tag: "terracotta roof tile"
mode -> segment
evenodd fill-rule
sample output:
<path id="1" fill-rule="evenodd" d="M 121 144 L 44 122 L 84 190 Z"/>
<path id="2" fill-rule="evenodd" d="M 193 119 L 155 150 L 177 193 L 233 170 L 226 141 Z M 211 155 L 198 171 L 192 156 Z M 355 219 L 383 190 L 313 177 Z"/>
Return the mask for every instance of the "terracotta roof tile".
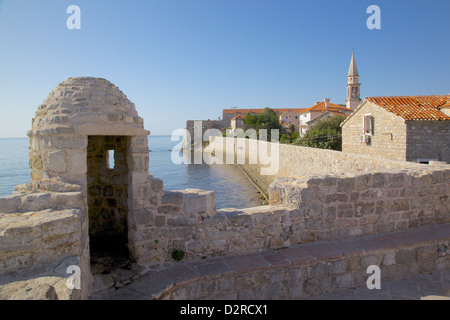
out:
<path id="1" fill-rule="evenodd" d="M 265 110 L 263 109 L 223 109 L 223 114 L 232 114 L 236 113 L 237 114 L 246 114 L 248 113 L 259 114 L 261 113 Z M 304 108 L 272 108 L 275 112 L 280 113 L 284 113 L 284 112 L 293 110 L 294 111 L 301 112 L 305 110 Z"/>
<path id="2" fill-rule="evenodd" d="M 332 103 L 328 103 L 328 109 L 325 108 L 325 102 L 323 101 L 317 103 L 311 107 L 302 111 L 302 113 L 311 112 L 327 112 L 325 111 L 337 112 L 342 113 L 347 112 L 351 112 L 354 111 L 342 105 L 340 105 Z"/>
<path id="3" fill-rule="evenodd" d="M 434 95 L 430 96 L 408 96 L 386 97 L 369 97 L 365 99 L 373 103 L 374 103 L 390 112 L 407 120 L 434 121 L 450 120 L 450 117 L 441 112 L 440 108 L 449 103 L 450 95 Z"/>

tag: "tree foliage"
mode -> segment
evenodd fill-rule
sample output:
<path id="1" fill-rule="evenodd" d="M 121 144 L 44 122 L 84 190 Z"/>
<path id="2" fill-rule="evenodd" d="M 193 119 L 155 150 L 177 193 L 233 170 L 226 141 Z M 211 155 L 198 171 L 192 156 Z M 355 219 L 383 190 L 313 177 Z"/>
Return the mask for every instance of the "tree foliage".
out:
<path id="1" fill-rule="evenodd" d="M 296 140 L 295 143 L 297 145 L 325 149 L 329 149 L 341 151 L 342 149 L 342 131 L 340 125 L 346 118 L 345 116 L 332 116 L 332 117 L 320 120 L 314 124 L 306 131 L 305 135 Z"/>
<path id="2" fill-rule="evenodd" d="M 267 129 L 267 138 L 270 139 L 271 137 L 271 129 L 276 129 L 281 130 L 281 125 L 279 120 L 279 116 L 277 114 L 273 109 L 269 108 L 265 108 L 261 114 L 252 114 L 248 113 L 244 119 L 245 129 L 255 129 L 258 133 L 259 137 L 259 129 Z"/>

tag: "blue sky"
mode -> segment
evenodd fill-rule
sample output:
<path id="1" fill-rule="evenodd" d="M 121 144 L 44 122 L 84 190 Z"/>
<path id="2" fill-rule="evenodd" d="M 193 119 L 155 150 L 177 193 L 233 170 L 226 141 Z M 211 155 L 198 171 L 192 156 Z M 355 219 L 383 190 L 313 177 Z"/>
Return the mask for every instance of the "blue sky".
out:
<path id="1" fill-rule="evenodd" d="M 362 96 L 450 94 L 450 18 L 450 0 L 417 1 L 411 0 L 326 0 L 307 1 L 293 0 L 142 0 L 121 1 L 89 0 L 2 0 L 0 6 L 0 137 L 25 137 L 37 107 L 59 83 L 69 77 L 90 76 L 106 78 L 120 88 L 136 106 L 139 114 L 145 121 L 145 127 L 155 135 L 170 134 L 177 128 L 184 128 L 186 120 L 215 119 L 222 115 L 222 108 L 305 108 L 328 97 L 335 103 L 345 103 L 347 74 L 353 48 L 360 76 Z M 81 30 L 68 30 L 66 8 L 73 3 L 81 8 Z M 366 26 L 368 6 L 375 4 L 381 8 L 381 30 L 369 30 Z"/>

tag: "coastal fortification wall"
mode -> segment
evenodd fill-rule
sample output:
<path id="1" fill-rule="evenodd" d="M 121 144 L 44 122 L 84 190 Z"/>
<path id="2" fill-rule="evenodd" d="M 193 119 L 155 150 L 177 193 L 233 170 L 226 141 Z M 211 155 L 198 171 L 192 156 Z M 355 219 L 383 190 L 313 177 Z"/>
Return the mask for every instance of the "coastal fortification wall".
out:
<path id="1" fill-rule="evenodd" d="M 150 219 L 145 229 L 141 229 L 141 237 L 146 237 L 141 249 L 147 251 L 139 254 L 148 261 L 170 261 L 172 250 L 183 250 L 186 260 L 193 260 L 208 257 L 258 252 L 269 248 L 276 249 L 317 241 L 330 241 L 402 230 L 423 226 L 450 223 L 450 207 L 449 203 L 450 169 L 436 168 L 432 170 L 413 170 L 395 169 L 389 171 L 369 173 L 356 173 L 339 176 L 328 175 L 297 178 L 293 177 L 276 179 L 269 188 L 270 205 L 244 209 L 227 209 L 215 210 L 215 193 L 190 190 L 165 192 L 157 213 Z"/>
<path id="2" fill-rule="evenodd" d="M 283 144 L 247 139 L 215 136 L 210 138 L 210 144 L 206 152 L 214 155 L 225 163 L 233 163 L 240 166 L 264 192 L 268 193 L 270 184 L 277 178 L 293 176 L 302 177 L 314 175 L 374 172 L 395 169 L 424 169 L 424 165 L 403 161 L 397 161 L 378 157 L 372 157 L 358 154 Z"/>
<path id="3" fill-rule="evenodd" d="M 211 258 L 260 253 L 269 249 L 281 249 L 322 241 L 343 240 L 450 223 L 450 165 L 435 163 L 424 165 L 325 150 L 283 145 L 247 139 L 213 138 L 204 155 L 209 162 L 238 163 L 265 186 L 270 201 L 269 205 L 243 209 L 216 209 L 215 192 L 194 189 L 164 192 L 163 182 L 149 174 L 148 134 L 133 105 L 117 87 L 102 78 L 69 78 L 60 84 L 38 109 L 29 133 L 31 182 L 17 187 L 11 196 L 0 198 L 0 299 L 85 299 L 90 297 L 92 284 L 91 261 L 98 254 L 125 252 L 126 258 L 138 264 L 148 264 L 156 268 L 175 261 L 202 261 Z M 67 284 L 68 272 L 78 269 L 82 287 L 71 288 Z M 441 269 L 449 267 L 448 259 L 439 264 Z M 114 154 L 114 164 L 110 163 L 110 154 Z M 257 270 L 263 276 L 267 270 Z M 172 291 L 169 298 L 179 294 Z"/>

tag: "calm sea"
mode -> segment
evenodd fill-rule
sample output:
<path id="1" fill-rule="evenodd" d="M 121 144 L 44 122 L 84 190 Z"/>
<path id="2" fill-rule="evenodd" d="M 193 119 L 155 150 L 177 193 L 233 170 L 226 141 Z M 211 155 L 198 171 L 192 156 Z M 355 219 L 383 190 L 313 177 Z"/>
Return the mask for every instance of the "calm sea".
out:
<path id="1" fill-rule="evenodd" d="M 164 190 L 180 190 L 189 188 L 216 191 L 217 208 L 246 208 L 260 205 L 259 194 L 257 190 L 236 165 L 181 164 L 177 165 L 172 162 L 172 151 L 181 141 L 171 141 L 171 136 L 149 136 L 150 157 L 149 170 L 151 175 L 162 180 L 164 184 Z M 23 184 L 30 181 L 30 176 L 28 154 L 28 146 L 29 142 L 27 138 L 8 139 L 4 138 L 0 140 L 0 196 L 10 195 L 14 191 L 14 187 L 19 184 Z M 182 153 L 178 152 L 177 156 L 182 158 Z"/>

